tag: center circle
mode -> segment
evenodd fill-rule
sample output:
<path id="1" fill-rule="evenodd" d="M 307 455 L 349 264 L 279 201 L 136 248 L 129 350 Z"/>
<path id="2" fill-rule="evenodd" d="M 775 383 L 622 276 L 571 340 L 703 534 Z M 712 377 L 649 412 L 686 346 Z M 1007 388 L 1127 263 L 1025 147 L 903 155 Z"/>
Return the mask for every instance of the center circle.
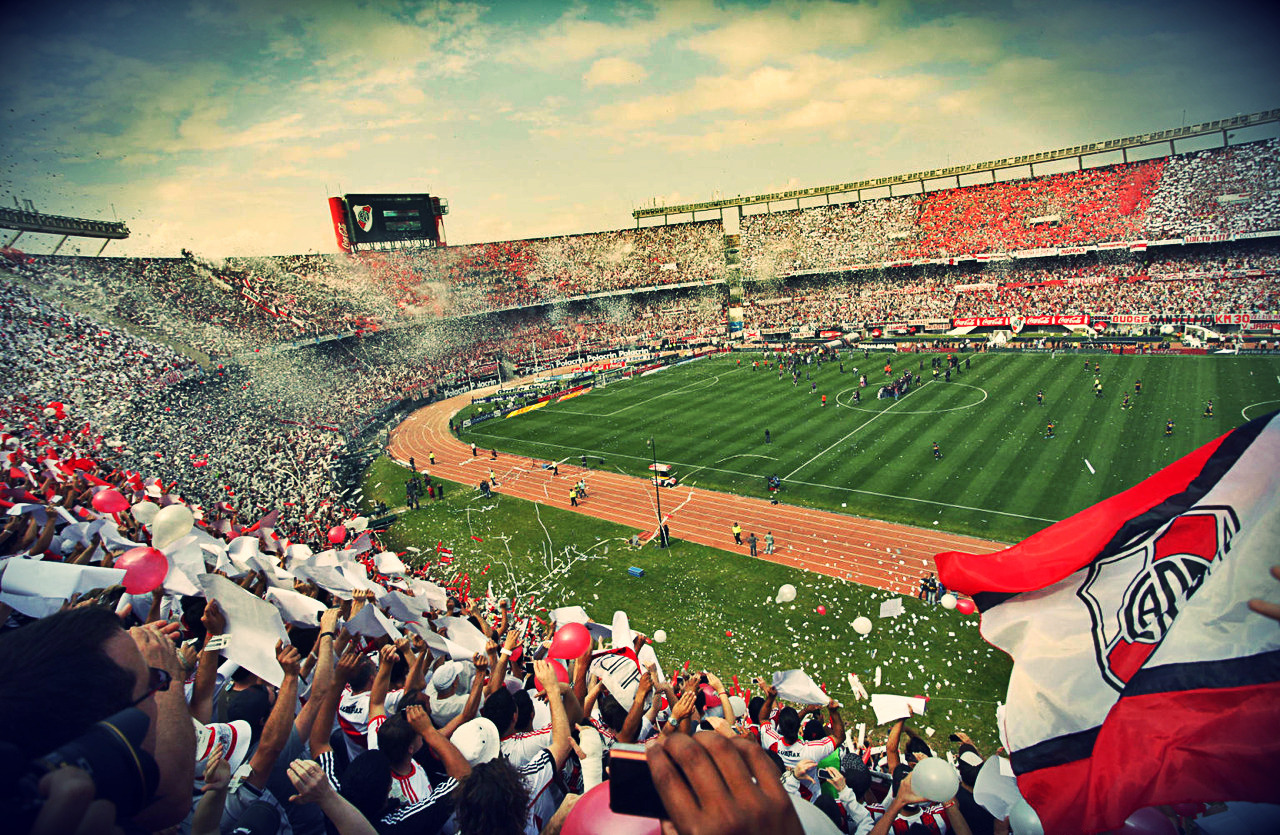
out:
<path id="1" fill-rule="evenodd" d="M 980 387 L 956 382 L 941 384 L 942 385 L 963 387 L 981 392 L 981 398 L 972 403 L 961 406 L 935 409 L 917 410 L 894 409 L 894 414 L 931 414 L 962 410 L 979 405 L 989 397 L 988 392 Z M 854 391 L 856 387 L 850 387 L 837 393 L 835 400 L 837 406 L 867 413 L 880 414 L 888 409 L 872 409 L 851 405 L 841 399 L 849 392 Z M 869 384 L 866 389 L 872 389 Z"/>

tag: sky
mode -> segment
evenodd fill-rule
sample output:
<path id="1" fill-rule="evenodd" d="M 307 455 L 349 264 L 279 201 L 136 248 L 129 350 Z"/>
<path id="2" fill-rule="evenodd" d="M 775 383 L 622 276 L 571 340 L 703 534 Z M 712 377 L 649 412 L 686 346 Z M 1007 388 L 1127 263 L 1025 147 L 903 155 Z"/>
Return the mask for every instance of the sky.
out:
<path id="1" fill-rule="evenodd" d="M 108 246 L 107 255 L 175 255 L 184 247 L 209 257 L 337 251 L 325 197 L 354 192 L 428 192 L 448 199 L 447 239 L 454 244 L 627 228 L 633 208 L 828 184 L 1050 149 L 1280 107 L 1280 51 L 1274 47 L 1275 16 L 1264 3 L 883 2 L 685 0 L 613 3 L 279 0 L 100 1 L 26 5 L 6 18 L 6 67 L 0 91 L 0 205 L 28 199 L 42 212 L 127 221 L 133 235 Z M 48 252 L 53 242 L 25 235 L 17 247 Z"/>

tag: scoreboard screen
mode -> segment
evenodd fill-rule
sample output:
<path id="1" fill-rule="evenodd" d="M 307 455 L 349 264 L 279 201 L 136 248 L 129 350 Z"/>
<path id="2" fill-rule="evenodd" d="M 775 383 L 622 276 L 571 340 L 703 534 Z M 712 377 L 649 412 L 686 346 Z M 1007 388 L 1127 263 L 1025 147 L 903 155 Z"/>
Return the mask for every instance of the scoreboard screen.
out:
<path id="1" fill-rule="evenodd" d="M 439 241 L 437 214 L 429 194 L 349 194 L 344 197 L 349 217 L 349 231 L 355 244 L 421 240 Z"/>

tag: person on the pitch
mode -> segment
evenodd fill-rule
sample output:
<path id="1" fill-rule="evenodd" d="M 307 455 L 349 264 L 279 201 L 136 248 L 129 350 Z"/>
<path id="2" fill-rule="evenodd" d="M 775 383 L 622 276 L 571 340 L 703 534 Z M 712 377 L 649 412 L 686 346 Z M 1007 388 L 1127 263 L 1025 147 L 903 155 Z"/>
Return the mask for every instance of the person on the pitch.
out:
<path id="1" fill-rule="evenodd" d="M 742 543 L 741 534 L 742 530 L 739 524 L 735 521 L 732 526 L 731 530 L 736 544 L 741 545 Z"/>
<path id="2" fill-rule="evenodd" d="M 935 460 L 942 460 L 942 454 L 940 450 L 939 444 L 935 441 L 932 445 L 933 453 Z"/>
<path id="3" fill-rule="evenodd" d="M 1166 424 L 1165 433 L 1163 433 L 1167 436 L 1172 435 L 1175 424 L 1173 420 L 1169 419 Z"/>
<path id="4" fill-rule="evenodd" d="M 1037 391 L 1037 399 L 1038 405 L 1043 406 L 1044 398 L 1044 393 L 1042 389 Z"/>
<path id="5" fill-rule="evenodd" d="M 1136 378 L 1134 386 L 1135 394 L 1140 396 L 1142 389 L 1142 381 Z"/>
<path id="6" fill-rule="evenodd" d="M 1045 438 L 1050 439 L 1055 437 L 1055 424 L 1053 420 L 1049 420 L 1047 424 Z"/>
<path id="7" fill-rule="evenodd" d="M 1131 408 L 1130 400 L 1130 396 L 1126 394 L 1122 402 L 1121 407 L 1122 411 Z"/>
<path id="8" fill-rule="evenodd" d="M 1209 400 L 1206 404 L 1203 415 L 1206 418 L 1210 418 L 1214 417 L 1213 406 L 1213 401 Z"/>

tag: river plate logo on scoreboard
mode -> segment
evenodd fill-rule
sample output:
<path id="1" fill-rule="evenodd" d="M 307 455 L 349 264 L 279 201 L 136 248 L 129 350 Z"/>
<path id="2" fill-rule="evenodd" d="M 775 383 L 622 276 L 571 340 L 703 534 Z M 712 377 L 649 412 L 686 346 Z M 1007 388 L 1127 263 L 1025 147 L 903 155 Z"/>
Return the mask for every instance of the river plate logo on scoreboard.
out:
<path id="1" fill-rule="evenodd" d="M 1104 679 L 1120 692 L 1161 645 L 1181 610 L 1197 592 L 1229 549 L 1232 537 L 1239 529 L 1239 522 L 1231 507 L 1196 507 L 1125 546 L 1120 553 L 1094 561 L 1078 594 L 1090 610 L 1097 661 Z"/>
<path id="2" fill-rule="evenodd" d="M 373 224 L 373 214 L 371 205 L 358 205 L 353 208 L 354 215 L 357 222 L 361 229 L 365 232 L 369 232 Z"/>

